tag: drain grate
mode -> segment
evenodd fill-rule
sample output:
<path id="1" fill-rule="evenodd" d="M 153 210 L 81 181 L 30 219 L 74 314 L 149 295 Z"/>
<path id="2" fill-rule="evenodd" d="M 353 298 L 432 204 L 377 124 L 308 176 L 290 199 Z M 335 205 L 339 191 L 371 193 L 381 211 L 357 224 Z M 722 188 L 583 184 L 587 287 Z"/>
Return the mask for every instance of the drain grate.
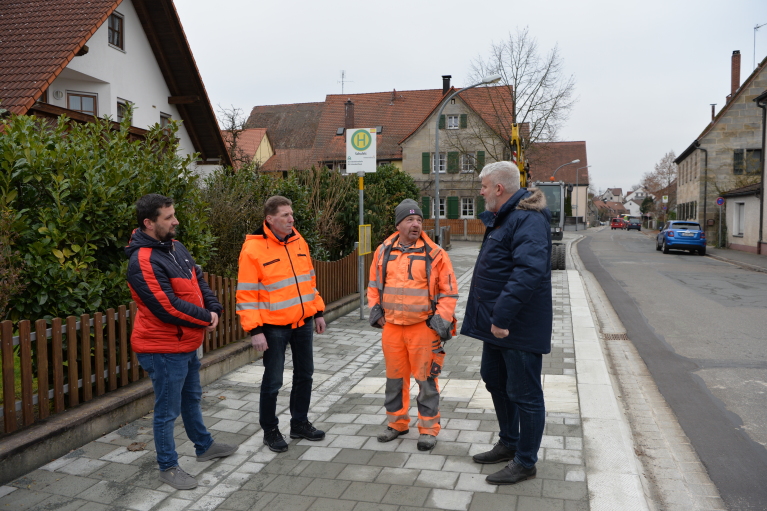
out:
<path id="1" fill-rule="evenodd" d="M 624 333 L 620 334 L 614 333 L 603 333 L 602 335 L 605 340 L 629 340 L 628 336 Z"/>

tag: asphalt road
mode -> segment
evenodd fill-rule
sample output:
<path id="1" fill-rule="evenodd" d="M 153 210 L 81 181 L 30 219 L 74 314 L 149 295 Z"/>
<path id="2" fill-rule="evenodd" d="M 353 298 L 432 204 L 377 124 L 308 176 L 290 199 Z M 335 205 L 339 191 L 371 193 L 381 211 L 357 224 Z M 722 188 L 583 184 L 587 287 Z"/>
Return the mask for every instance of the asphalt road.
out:
<path id="1" fill-rule="evenodd" d="M 767 510 L 767 274 L 750 271 L 706 257 L 673 251 L 667 255 L 655 250 L 654 239 L 636 231 L 606 230 L 587 231 L 577 250 L 586 268 L 595 275 L 664 396 L 718 488 L 729 510 Z"/>

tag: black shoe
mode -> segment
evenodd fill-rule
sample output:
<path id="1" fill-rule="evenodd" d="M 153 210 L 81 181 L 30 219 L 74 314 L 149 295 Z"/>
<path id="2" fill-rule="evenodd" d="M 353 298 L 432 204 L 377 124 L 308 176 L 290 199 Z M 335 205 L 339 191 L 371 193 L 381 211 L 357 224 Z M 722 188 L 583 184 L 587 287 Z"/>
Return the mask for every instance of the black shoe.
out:
<path id="1" fill-rule="evenodd" d="M 278 428 L 268 431 L 264 431 L 264 444 L 268 446 L 271 451 L 280 453 L 281 452 L 285 452 L 288 450 L 288 446 Z"/>
<path id="2" fill-rule="evenodd" d="M 501 470 L 488 476 L 485 481 L 489 484 L 498 485 L 509 485 L 530 479 L 535 478 L 537 473 L 536 467 L 526 468 L 519 464 L 513 461 L 511 461 L 508 465 Z"/>
<path id="3" fill-rule="evenodd" d="M 506 447 L 503 443 L 499 441 L 493 447 L 490 451 L 485 452 L 474 455 L 473 458 L 474 462 L 482 464 L 491 464 L 513 460 L 517 451 Z"/>
<path id="4" fill-rule="evenodd" d="M 306 421 L 295 424 L 291 424 L 290 437 L 294 439 L 301 438 L 313 441 L 319 441 L 325 439 L 325 432 L 314 428 L 311 422 Z"/>

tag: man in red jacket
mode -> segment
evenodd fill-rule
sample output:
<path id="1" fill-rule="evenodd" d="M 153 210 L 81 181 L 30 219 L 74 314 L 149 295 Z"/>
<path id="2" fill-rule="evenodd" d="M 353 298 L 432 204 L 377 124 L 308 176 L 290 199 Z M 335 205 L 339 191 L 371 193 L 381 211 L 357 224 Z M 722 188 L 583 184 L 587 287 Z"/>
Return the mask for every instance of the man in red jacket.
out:
<path id="1" fill-rule="evenodd" d="M 197 352 L 202 343 L 205 331 L 215 330 L 223 308 L 204 280 L 200 268 L 183 245 L 173 239 L 178 225 L 172 199 L 158 194 L 148 194 L 137 200 L 136 207 L 138 224 L 125 251 L 129 256 L 128 283 L 138 308 L 131 336 L 131 346 L 141 366 L 150 375 L 155 395 L 153 430 L 161 481 L 177 489 L 194 489 L 198 481 L 179 467 L 173 433 L 176 418 L 181 414 L 187 436 L 195 445 L 197 460 L 201 462 L 234 454 L 238 447 L 215 442 L 203 423 L 200 404 L 202 393 Z"/>

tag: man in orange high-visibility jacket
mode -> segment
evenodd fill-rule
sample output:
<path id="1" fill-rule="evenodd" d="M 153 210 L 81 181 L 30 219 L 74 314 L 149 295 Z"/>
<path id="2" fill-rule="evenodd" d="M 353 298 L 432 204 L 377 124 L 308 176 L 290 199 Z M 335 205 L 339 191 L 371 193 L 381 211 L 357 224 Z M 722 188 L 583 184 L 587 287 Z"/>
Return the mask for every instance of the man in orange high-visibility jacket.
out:
<path id="1" fill-rule="evenodd" d="M 290 200 L 281 196 L 272 196 L 266 202 L 264 208 L 265 223 L 253 235 L 247 235 L 240 254 L 238 283 L 236 296 L 237 310 L 243 330 L 250 333 L 253 348 L 263 352 L 264 373 L 260 390 L 259 421 L 264 433 L 264 442 L 273 452 L 285 452 L 288 446 L 278 428 L 279 420 L 276 414 L 277 395 L 282 386 L 286 347 L 290 344 L 293 358 L 293 383 L 290 398 L 290 437 L 318 441 L 324 439 L 325 433 L 313 427 L 308 417 L 313 378 L 313 330 L 321 334 L 326 327 L 323 315 L 325 305 L 316 288 L 316 279 L 307 243 L 293 227 L 294 219 Z"/>
<path id="2" fill-rule="evenodd" d="M 382 341 L 386 370 L 385 408 L 389 421 L 387 429 L 378 435 L 378 441 L 387 442 L 409 432 L 409 390 L 411 373 L 421 389 L 417 398 L 419 439 L 417 446 L 419 450 L 428 451 L 436 445 L 436 437 L 440 430 L 438 375 L 441 371 L 445 354 L 441 343 L 450 339 L 455 332 L 454 312 L 458 296 L 457 285 L 451 262 L 446 252 L 433 242 L 422 230 L 423 215 L 417 203 L 411 199 L 406 199 L 395 208 L 396 232 L 377 248 L 370 271 L 368 302 L 371 308 L 370 325 L 383 328 Z"/>

